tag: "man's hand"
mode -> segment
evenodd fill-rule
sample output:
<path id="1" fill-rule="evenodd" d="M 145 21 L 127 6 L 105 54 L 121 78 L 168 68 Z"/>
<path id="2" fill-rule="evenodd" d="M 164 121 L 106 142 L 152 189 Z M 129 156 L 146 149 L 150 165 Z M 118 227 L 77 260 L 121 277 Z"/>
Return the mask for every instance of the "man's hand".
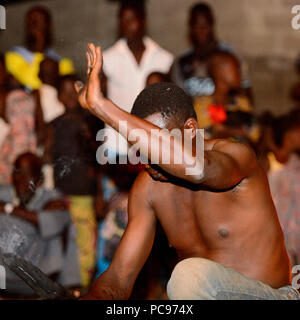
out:
<path id="1" fill-rule="evenodd" d="M 75 88 L 79 95 L 79 102 L 83 108 L 84 108 L 95 114 L 95 111 L 101 109 L 106 100 L 102 94 L 101 90 L 100 79 L 100 73 L 102 68 L 102 64 L 103 60 L 101 48 L 90 43 L 87 48 L 86 56 L 87 60 L 87 79 L 85 84 L 79 81 L 75 83 Z"/>

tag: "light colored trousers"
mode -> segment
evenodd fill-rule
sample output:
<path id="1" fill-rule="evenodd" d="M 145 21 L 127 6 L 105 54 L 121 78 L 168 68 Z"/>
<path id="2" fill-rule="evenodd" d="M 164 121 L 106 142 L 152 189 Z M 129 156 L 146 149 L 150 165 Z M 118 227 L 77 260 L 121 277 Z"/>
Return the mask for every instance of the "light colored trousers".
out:
<path id="1" fill-rule="evenodd" d="M 256 280 L 249 278 L 234 270 L 213 261 L 201 258 L 190 258 L 181 261 L 175 266 L 170 279 L 167 285 L 167 292 L 170 300 L 300 300 L 300 296 L 296 289 L 291 286 L 286 286 L 278 289 L 274 289 L 268 285 Z"/>

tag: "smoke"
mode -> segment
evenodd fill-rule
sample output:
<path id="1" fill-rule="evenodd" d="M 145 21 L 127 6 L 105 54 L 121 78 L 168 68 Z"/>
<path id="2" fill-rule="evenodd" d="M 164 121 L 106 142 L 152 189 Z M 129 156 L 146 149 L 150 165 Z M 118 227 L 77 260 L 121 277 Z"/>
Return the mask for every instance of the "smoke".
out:
<path id="1" fill-rule="evenodd" d="M 13 223 L 8 221 L 9 217 L 7 217 L 6 221 L 2 221 L 2 231 L 0 234 L 0 250 L 5 253 L 14 253 L 20 255 L 24 254 L 24 249 L 27 245 L 28 243 L 28 239 L 22 230 L 17 226 Z"/>

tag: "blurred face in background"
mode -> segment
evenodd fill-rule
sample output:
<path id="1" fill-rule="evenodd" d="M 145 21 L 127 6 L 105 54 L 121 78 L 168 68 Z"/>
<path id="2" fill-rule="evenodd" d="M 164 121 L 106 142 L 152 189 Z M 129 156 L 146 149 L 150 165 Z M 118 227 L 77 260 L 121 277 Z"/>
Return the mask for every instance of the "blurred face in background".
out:
<path id="1" fill-rule="evenodd" d="M 129 41 L 134 41 L 140 39 L 144 36 L 144 21 L 133 8 L 125 8 L 120 14 L 120 35 Z"/>
<path id="2" fill-rule="evenodd" d="M 196 13 L 198 14 L 194 14 L 190 21 L 190 36 L 192 43 L 195 47 L 200 46 L 202 46 L 208 44 L 212 41 L 214 40 L 214 31 L 213 26 L 206 15 L 201 13 Z"/>
<path id="3" fill-rule="evenodd" d="M 74 81 L 70 79 L 65 79 L 67 80 L 63 80 L 59 87 L 59 92 L 58 96 L 59 100 L 63 103 L 66 108 L 70 110 L 75 110 L 79 108 L 78 95 L 74 87 L 75 81 Z"/>
<path id="4" fill-rule="evenodd" d="M 50 46 L 51 36 L 51 21 L 50 14 L 46 10 L 38 8 L 30 10 L 27 15 L 25 23 L 26 31 L 26 39 L 27 45 L 30 50 L 42 52 L 44 51 L 44 49 Z"/>
<path id="5" fill-rule="evenodd" d="M 13 181 L 17 195 L 21 201 L 22 204 L 27 204 L 35 193 L 37 188 L 38 188 L 42 181 L 42 177 L 40 167 L 36 167 L 30 160 L 29 158 L 23 157 L 19 163 L 14 170 L 13 175 Z"/>
<path id="6" fill-rule="evenodd" d="M 43 83 L 56 87 L 59 77 L 59 64 L 55 61 L 51 59 L 47 58 L 48 59 L 43 60 L 40 65 L 39 77 Z"/>

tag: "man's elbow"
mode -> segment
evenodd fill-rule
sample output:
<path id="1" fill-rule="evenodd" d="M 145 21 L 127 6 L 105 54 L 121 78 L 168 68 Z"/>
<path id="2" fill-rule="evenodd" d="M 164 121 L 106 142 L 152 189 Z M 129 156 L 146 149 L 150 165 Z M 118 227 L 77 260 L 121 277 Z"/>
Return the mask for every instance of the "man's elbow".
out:
<path id="1" fill-rule="evenodd" d="M 203 160 L 197 158 L 192 167 L 187 167 L 185 170 L 186 180 L 191 183 L 197 185 L 202 183 L 204 178 L 205 172 L 204 170 L 207 160 L 205 157 Z"/>

